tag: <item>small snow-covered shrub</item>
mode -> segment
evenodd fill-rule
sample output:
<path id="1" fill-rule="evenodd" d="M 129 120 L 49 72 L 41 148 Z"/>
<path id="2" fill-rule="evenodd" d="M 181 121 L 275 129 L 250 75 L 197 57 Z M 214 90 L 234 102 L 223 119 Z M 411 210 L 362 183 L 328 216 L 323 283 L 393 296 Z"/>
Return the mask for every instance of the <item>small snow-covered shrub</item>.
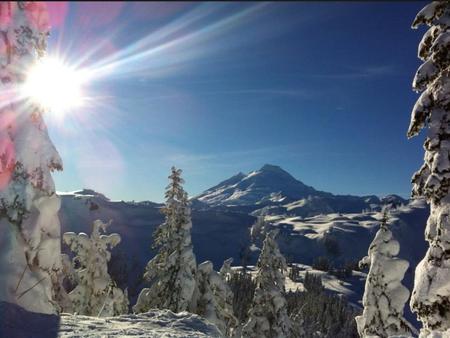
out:
<path id="1" fill-rule="evenodd" d="M 107 264 L 111 257 L 110 250 L 120 243 L 121 237 L 115 233 L 107 235 L 103 234 L 110 223 L 104 223 L 97 219 L 93 224 L 93 229 L 90 237 L 84 233 L 76 234 L 72 232 L 68 232 L 63 235 L 63 240 L 75 254 L 73 261 L 76 266 L 76 272 L 78 285 L 68 294 L 72 302 L 72 308 L 65 311 L 72 312 L 83 315 L 100 316 L 106 317 L 122 314 L 128 312 L 128 298 L 127 293 L 118 288 L 108 273 Z"/>

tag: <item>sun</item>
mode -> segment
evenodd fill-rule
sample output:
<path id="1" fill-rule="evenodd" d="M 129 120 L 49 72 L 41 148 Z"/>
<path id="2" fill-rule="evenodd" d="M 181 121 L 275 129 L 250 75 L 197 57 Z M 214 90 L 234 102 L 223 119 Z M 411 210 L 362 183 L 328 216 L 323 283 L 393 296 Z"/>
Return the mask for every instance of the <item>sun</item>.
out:
<path id="1" fill-rule="evenodd" d="M 52 114 L 58 116 L 63 115 L 72 109 L 82 105 L 84 98 L 82 89 L 86 79 L 82 71 L 76 69 L 58 59 L 49 57 L 45 57 L 37 62 L 27 73 L 25 82 L 23 88 L 23 95 L 41 106 Z"/>

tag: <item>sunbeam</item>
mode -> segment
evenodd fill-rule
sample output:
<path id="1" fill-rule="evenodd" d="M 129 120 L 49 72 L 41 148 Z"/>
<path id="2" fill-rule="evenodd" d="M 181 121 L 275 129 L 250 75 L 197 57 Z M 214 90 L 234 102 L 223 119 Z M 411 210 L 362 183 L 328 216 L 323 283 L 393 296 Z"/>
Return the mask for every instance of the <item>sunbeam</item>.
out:
<path id="1" fill-rule="evenodd" d="M 94 79 L 114 78 L 140 75 L 144 74 L 153 77 L 161 77 L 169 74 L 179 66 L 195 60 L 227 47 L 220 43 L 221 37 L 252 19 L 254 15 L 266 7 L 266 3 L 254 5 L 238 12 L 226 15 L 205 25 L 201 23 L 218 14 L 223 6 L 213 8 L 205 5 L 195 8 L 186 14 L 145 37 L 114 53 L 88 66 L 89 72 Z M 94 50 L 98 50 L 98 46 L 94 46 L 92 50 L 87 52 L 88 56 L 92 54 Z M 86 61 L 83 59 L 80 63 Z"/>

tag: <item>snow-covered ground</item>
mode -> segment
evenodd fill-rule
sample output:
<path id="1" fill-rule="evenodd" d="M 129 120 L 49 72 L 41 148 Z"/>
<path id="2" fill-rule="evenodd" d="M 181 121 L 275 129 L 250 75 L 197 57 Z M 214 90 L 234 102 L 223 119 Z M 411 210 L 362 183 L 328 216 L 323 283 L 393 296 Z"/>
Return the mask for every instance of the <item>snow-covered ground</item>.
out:
<path id="1" fill-rule="evenodd" d="M 187 312 L 176 313 L 166 310 L 152 311 L 136 315 L 135 314 L 123 315 L 117 317 L 101 318 L 63 314 L 61 317 L 61 323 L 58 337 L 63 338 L 67 338 L 84 337 L 88 338 L 107 337 L 146 337 L 150 338 L 173 337 L 193 338 L 202 337 L 223 337 L 215 326 L 198 316 Z"/>
<path id="2" fill-rule="evenodd" d="M 167 310 L 150 311 L 139 315 L 130 314 L 114 317 L 108 317 L 102 318 L 64 314 L 60 316 L 40 314 L 29 312 L 18 306 L 10 303 L 0 302 L 0 312 L 2 316 L 0 323 L 0 338 L 72 338 L 135 337 L 181 337 L 186 338 L 193 337 L 223 337 L 214 325 L 196 315 L 185 312 L 175 314 Z"/>

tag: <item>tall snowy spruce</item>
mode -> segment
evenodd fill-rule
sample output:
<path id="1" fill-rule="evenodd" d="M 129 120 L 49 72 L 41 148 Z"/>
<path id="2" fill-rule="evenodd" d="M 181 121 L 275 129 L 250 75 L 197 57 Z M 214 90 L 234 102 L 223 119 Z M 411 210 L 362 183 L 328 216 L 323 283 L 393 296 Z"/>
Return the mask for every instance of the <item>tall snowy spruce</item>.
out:
<path id="1" fill-rule="evenodd" d="M 396 258 L 400 250 L 399 242 L 395 240 L 387 225 L 387 215 L 385 213 L 378 231 L 368 250 L 368 256 L 364 257 L 360 262 L 360 268 L 370 266 L 366 281 L 363 302 L 364 309 L 362 315 L 356 317 L 358 332 L 361 337 L 374 337 L 409 336 L 412 330 L 409 324 L 403 317 L 404 306 L 409 297 L 409 292 L 407 288 L 401 284 L 404 275 L 410 264 L 405 260 Z"/>
<path id="2" fill-rule="evenodd" d="M 48 135 L 43 116 L 44 110 L 29 99 L 17 100 L 20 88 L 24 83 L 27 71 L 41 58 L 45 55 L 50 23 L 44 2 L 25 2 L 0 2 L 0 83 L 2 94 L 2 103 L 0 109 L 0 292 L 0 300 L 17 304 L 28 310 L 43 313 L 54 313 L 60 310 L 59 303 L 67 302 L 67 296 L 61 285 L 61 273 L 62 269 L 60 235 L 60 226 L 58 215 L 60 200 L 55 193 L 55 189 L 51 174 L 55 170 L 62 170 L 62 162 Z"/>
<path id="3" fill-rule="evenodd" d="M 262 243 L 268 231 L 270 231 L 270 225 L 266 222 L 264 214 L 257 216 L 257 219 L 250 229 L 250 236 L 252 240 L 253 243 L 258 244 Z"/>
<path id="4" fill-rule="evenodd" d="M 104 233 L 110 223 L 104 223 L 97 219 L 93 224 L 92 233 L 90 237 L 84 233 L 76 234 L 72 232 L 64 233 L 63 240 L 70 248 L 75 253 L 74 262 L 78 285 L 68 294 L 71 301 L 71 307 L 63 310 L 66 312 L 71 312 L 84 315 L 103 317 L 113 316 L 123 314 L 128 312 L 128 297 L 127 293 L 118 288 L 110 276 L 107 269 L 107 264 L 111 257 L 110 250 L 120 243 L 120 235 L 115 233 L 107 235 Z"/>
<path id="5" fill-rule="evenodd" d="M 233 330 L 238 324 L 233 312 L 233 294 L 224 277 L 213 269 L 213 264 L 209 261 L 205 261 L 198 266 L 197 277 L 198 293 L 196 314 L 200 315 L 216 325 L 219 330 L 227 337 L 232 336 Z"/>
<path id="6" fill-rule="evenodd" d="M 242 337 L 249 338 L 278 338 L 291 337 L 292 326 L 287 311 L 287 303 L 284 295 L 285 291 L 284 283 L 285 279 L 284 272 L 288 270 L 285 259 L 281 253 L 275 240 L 278 230 L 273 230 L 266 234 L 262 250 L 257 263 L 256 288 L 251 308 L 249 312 L 249 318 L 242 330 Z"/>
<path id="7" fill-rule="evenodd" d="M 416 28 L 424 24 L 430 27 L 419 44 L 418 56 L 423 62 L 416 73 L 413 83 L 413 89 L 418 92 L 422 92 L 413 109 L 407 137 L 413 137 L 426 127 L 427 134 L 424 146 L 425 151 L 424 164 L 413 177 L 413 196 L 417 197 L 422 196 L 426 198 L 431 208 L 425 234 L 426 239 L 429 243 L 429 248 L 425 256 L 416 268 L 414 288 L 410 304 L 413 311 L 417 313 L 418 317 L 423 324 L 422 334 L 426 335 L 429 330 L 445 331 L 450 328 L 450 196 L 449 192 L 450 180 L 450 57 L 449 53 L 450 41 L 450 1 L 435 1 L 423 8 L 418 14 L 411 27 Z"/>
<path id="8" fill-rule="evenodd" d="M 190 210 L 187 193 L 183 189 L 182 185 L 184 182 L 181 176 L 182 171 L 172 166 L 169 178 L 170 182 L 166 189 L 165 196 L 166 200 L 165 207 L 161 210 L 165 216 L 165 222 L 158 227 L 154 234 L 154 248 L 158 250 L 156 256 L 148 262 L 144 278 L 150 282 L 150 287 L 142 290 L 138 297 L 137 303 L 133 308 L 134 312 L 145 312 L 151 309 L 168 309 L 174 312 L 189 311 L 194 313 L 196 308 L 195 299 L 197 294 L 196 287 L 196 260 L 193 250 L 191 239 L 191 230 L 192 226 Z"/>

